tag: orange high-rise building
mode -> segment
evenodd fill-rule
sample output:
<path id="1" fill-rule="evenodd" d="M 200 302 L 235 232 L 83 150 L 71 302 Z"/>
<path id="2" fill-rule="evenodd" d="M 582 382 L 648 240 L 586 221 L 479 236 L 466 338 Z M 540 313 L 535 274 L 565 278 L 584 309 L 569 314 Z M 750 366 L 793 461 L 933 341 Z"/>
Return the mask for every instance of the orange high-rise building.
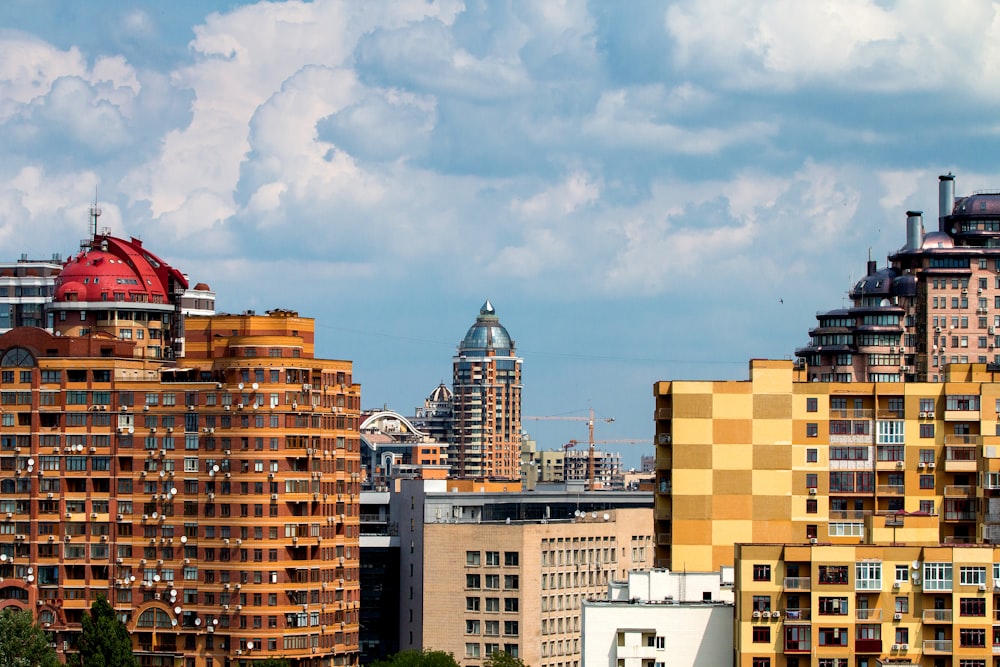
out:
<path id="1" fill-rule="evenodd" d="M 85 337 L 53 336 L 39 329 L 15 329 L 0 337 L 0 486 L 0 596 L 5 604 L 31 610 L 60 651 L 72 652 L 82 617 L 98 594 L 107 596 L 132 635 L 137 657 L 144 666 L 218 667 L 271 657 L 287 659 L 297 667 L 357 664 L 359 589 L 359 442 L 360 386 L 353 382 L 351 362 L 313 357 L 313 320 L 275 310 L 263 316 L 250 314 L 187 319 L 188 356 L 175 365 L 135 355 L 135 344 L 98 332 Z"/>

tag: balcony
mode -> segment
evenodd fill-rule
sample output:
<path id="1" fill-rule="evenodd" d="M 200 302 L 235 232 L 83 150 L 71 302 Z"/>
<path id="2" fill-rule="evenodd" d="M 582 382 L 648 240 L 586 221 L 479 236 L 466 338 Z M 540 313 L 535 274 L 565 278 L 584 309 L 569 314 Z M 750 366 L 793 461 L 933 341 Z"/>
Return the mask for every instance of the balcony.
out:
<path id="1" fill-rule="evenodd" d="M 972 410 L 948 410 L 946 409 L 944 413 L 944 420 L 947 421 L 970 422 L 976 422 L 980 420 L 980 412 L 978 409 Z"/>
<path id="2" fill-rule="evenodd" d="M 811 618 L 811 610 L 808 608 L 786 608 L 784 614 L 784 619 L 786 624 L 804 623 L 808 624 Z"/>
<path id="3" fill-rule="evenodd" d="M 664 545 L 671 545 L 671 532 L 658 532 L 657 535 L 657 544 Z"/>
<path id="4" fill-rule="evenodd" d="M 829 521 L 863 521 L 867 516 L 871 514 L 871 510 L 829 510 Z"/>
<path id="5" fill-rule="evenodd" d="M 811 579 L 807 577 L 785 577 L 783 581 L 783 588 L 787 591 L 807 591 L 811 590 Z"/>
<path id="6" fill-rule="evenodd" d="M 951 623 L 953 618 L 953 609 L 929 609 L 923 611 L 923 616 L 922 618 L 924 623 Z"/>
<path id="7" fill-rule="evenodd" d="M 856 608 L 856 619 L 859 621 L 877 621 L 882 619 L 882 608 Z"/>
<path id="8" fill-rule="evenodd" d="M 655 410 L 655 418 L 658 420 L 667 420 L 672 419 L 672 408 L 668 407 L 662 407 Z"/>
<path id="9" fill-rule="evenodd" d="M 946 472 L 976 472 L 977 468 L 977 447 L 971 446 L 945 445 L 945 457 L 944 468 Z M 963 436 L 950 436 L 953 437 L 965 437 Z"/>
<path id="10" fill-rule="evenodd" d="M 905 486 L 901 485 L 877 485 L 877 492 L 879 496 L 901 496 L 905 495 Z"/>
<path id="11" fill-rule="evenodd" d="M 952 654 L 952 640 L 923 640 L 923 653 L 930 655 L 937 655 Z"/>
<path id="12" fill-rule="evenodd" d="M 811 642 L 808 638 L 804 640 L 786 640 L 783 652 L 787 654 L 796 654 L 811 653 Z"/>
<path id="13" fill-rule="evenodd" d="M 870 459 L 859 459 L 855 460 L 830 460 L 829 467 L 832 470 L 872 470 L 874 467 L 874 462 Z M 833 441 L 833 436 L 831 436 L 831 444 L 835 444 Z"/>
<path id="14" fill-rule="evenodd" d="M 963 498 L 974 498 L 976 494 L 976 487 L 967 485 L 946 485 L 944 489 L 944 497 Z"/>
<path id="15" fill-rule="evenodd" d="M 857 408 L 859 409 L 831 409 L 829 413 L 830 415 L 829 420 L 872 420 L 874 412 L 870 409 Z"/>
<path id="16" fill-rule="evenodd" d="M 882 639 L 863 639 L 859 638 L 855 640 L 855 653 L 882 653 Z"/>

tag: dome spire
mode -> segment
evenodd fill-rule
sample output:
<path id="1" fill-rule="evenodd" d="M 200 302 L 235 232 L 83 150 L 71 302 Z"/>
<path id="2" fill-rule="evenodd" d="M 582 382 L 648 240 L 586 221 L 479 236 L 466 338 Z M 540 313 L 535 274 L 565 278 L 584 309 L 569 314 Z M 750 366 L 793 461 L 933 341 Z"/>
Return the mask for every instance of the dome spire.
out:
<path id="1" fill-rule="evenodd" d="M 495 310 L 492 304 L 488 298 L 484 303 L 480 310 L 480 315 L 496 315 Z"/>

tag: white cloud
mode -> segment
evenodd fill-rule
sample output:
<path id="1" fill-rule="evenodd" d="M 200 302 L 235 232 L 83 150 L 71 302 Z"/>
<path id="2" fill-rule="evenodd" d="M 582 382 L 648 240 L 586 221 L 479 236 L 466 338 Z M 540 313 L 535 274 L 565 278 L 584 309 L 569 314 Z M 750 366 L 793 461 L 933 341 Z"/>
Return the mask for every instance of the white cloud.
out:
<path id="1" fill-rule="evenodd" d="M 968 0 L 950 4 L 946 10 L 933 0 L 893 3 L 889 6 L 870 0 L 827 0 L 812 2 L 789 0 L 761 3 L 742 2 L 738 0 L 685 0 L 672 5 L 665 13 L 665 25 L 673 44 L 678 65 L 718 77 L 723 86 L 734 88 L 785 88 L 821 85 L 850 89 L 892 91 L 942 87 L 955 79 L 995 83 L 967 91 L 976 96 L 995 97 L 998 71 L 996 43 L 1000 28 L 997 3 Z"/>

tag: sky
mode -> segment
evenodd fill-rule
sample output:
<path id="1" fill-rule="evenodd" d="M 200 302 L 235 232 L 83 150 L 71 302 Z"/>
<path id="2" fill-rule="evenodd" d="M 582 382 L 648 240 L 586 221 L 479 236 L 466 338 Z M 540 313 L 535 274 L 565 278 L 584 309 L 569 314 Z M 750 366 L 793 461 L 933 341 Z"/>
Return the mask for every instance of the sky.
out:
<path id="1" fill-rule="evenodd" d="M 388 407 L 409 415 L 442 380 L 450 384 L 452 356 L 486 298 L 492 302 L 524 360 L 523 414 L 534 416 L 598 416 L 597 440 L 653 440 L 653 382 L 674 379 L 746 379 L 750 358 L 790 358 L 806 342 L 817 311 L 841 306 L 869 256 L 880 264 L 905 242 L 906 210 L 924 210 L 927 231 L 937 228 L 937 175 L 954 172 L 958 196 L 1000 185 L 1000 4 L 986 0 L 800 0 L 557 1 L 327 1 L 303 2 L 6 0 L 0 4 L 0 255 L 7 260 L 71 255 L 87 235 L 89 206 L 96 200 L 113 235 L 140 238 L 154 253 L 217 292 L 219 312 L 289 308 L 316 319 L 317 356 L 352 360 L 366 408 Z M 543 450 L 588 437 L 581 421 L 525 420 Z M 607 444 L 633 466 L 652 445 Z"/>

